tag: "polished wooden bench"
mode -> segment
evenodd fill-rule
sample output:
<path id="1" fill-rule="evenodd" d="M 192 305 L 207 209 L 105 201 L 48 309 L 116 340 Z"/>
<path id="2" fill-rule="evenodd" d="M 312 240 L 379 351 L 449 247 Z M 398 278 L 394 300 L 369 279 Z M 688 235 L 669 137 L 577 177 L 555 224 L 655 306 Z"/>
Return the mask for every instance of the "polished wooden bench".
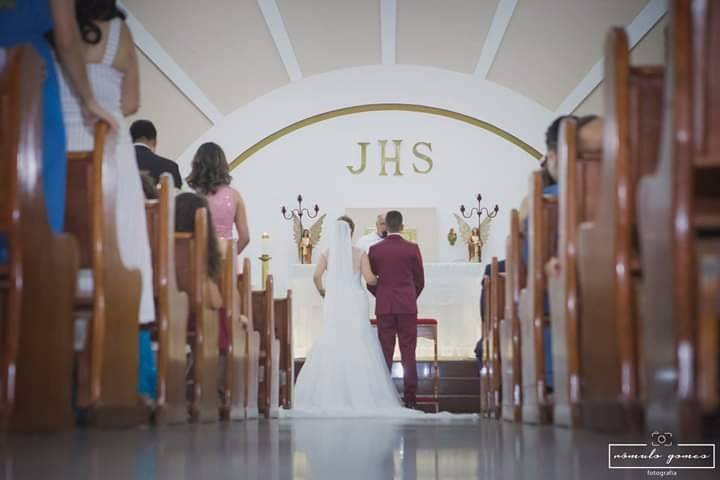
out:
<path id="1" fill-rule="evenodd" d="M 556 254 L 557 210 L 558 202 L 556 197 L 543 195 L 542 175 L 541 171 L 534 171 L 529 178 L 529 203 L 527 287 L 521 290 L 518 310 L 521 324 L 522 394 L 522 421 L 530 423 L 549 423 L 552 419 L 552 400 L 547 388 L 547 380 L 545 376 L 545 344 L 544 329 L 549 325 L 549 319 L 545 312 L 544 304 L 547 286 L 547 280 L 544 268 L 548 260 Z"/>
<path id="2" fill-rule="evenodd" d="M 613 28 L 607 35 L 605 54 L 605 118 L 598 207 L 593 220 L 581 223 L 577 242 L 581 303 L 582 307 L 580 324 L 582 385 L 582 406 L 583 424 L 592 429 L 617 431 L 640 428 L 642 424 L 641 394 L 638 367 L 640 357 L 636 295 L 642 285 L 637 241 L 637 218 L 635 214 L 635 195 L 637 182 L 643 174 L 654 170 L 657 159 L 661 121 L 663 71 L 661 67 L 631 66 L 627 35 L 623 28 Z"/>
<path id="3" fill-rule="evenodd" d="M 505 301 L 505 307 L 504 314 L 499 326 L 499 333 L 502 379 L 502 417 L 506 420 L 518 422 L 522 420 L 522 374 L 520 332 L 520 323 L 518 309 L 520 290 L 525 287 L 524 270 L 521 258 L 521 248 L 523 240 L 521 236 L 519 215 L 518 210 L 512 209 L 510 217 L 510 232 L 507 238 L 506 248 Z"/>
<path id="4" fill-rule="evenodd" d="M 718 411 L 718 336 L 717 245 L 720 228 L 720 90 L 717 83 L 720 76 L 720 9 L 717 2 L 671 2 L 670 48 L 666 67 L 665 92 L 667 100 L 664 107 L 661 146 L 657 168 L 643 177 L 638 188 L 637 210 L 643 277 L 643 310 L 642 337 L 644 346 L 645 400 L 647 428 L 673 432 L 687 439 L 717 438 Z"/>
<path id="5" fill-rule="evenodd" d="M 157 346 L 157 396 L 155 416 L 155 422 L 160 425 L 187 421 L 188 415 L 186 390 L 187 346 L 187 324 L 189 308 L 187 294 L 178 290 L 175 263 L 175 207 L 173 181 L 169 174 L 163 174 L 160 179 L 158 200 L 146 201 L 146 214 L 153 265 L 153 278 L 156 313 L 156 321 L 153 327 L 153 336 Z"/>
<path id="6" fill-rule="evenodd" d="M 223 356 L 223 393 L 222 418 L 233 421 L 245 419 L 245 404 L 247 392 L 247 374 L 246 369 L 247 359 L 247 338 L 248 318 L 241 313 L 240 293 L 237 288 L 236 245 L 235 240 L 221 240 L 221 246 L 223 250 L 223 262 L 221 288 L 223 298 L 225 327 L 228 341 L 227 351 L 221 352 Z"/>
<path id="7" fill-rule="evenodd" d="M 121 257 L 117 238 L 116 213 L 117 185 L 115 181 L 118 158 L 114 155 L 117 132 L 109 132 L 106 124 L 99 122 L 95 129 L 93 151 L 68 153 L 66 218 L 65 222 L 66 230 L 75 236 L 79 246 L 80 258 L 77 293 L 75 307 L 76 328 L 86 330 L 85 340 L 77 356 L 77 405 L 87 412 L 89 423 L 104 426 L 131 426 L 147 421 L 149 412 L 140 404 L 138 395 L 139 329 L 138 321 L 142 279 L 139 270 L 126 268 Z"/>
<path id="8" fill-rule="evenodd" d="M 218 395 L 219 385 L 219 362 L 218 347 L 219 323 L 217 311 L 210 309 L 205 287 L 208 276 L 208 211 L 203 208 L 196 210 L 194 233 L 175 233 L 175 257 L 178 288 L 190 297 L 189 314 L 195 321 L 194 329 L 188 331 L 188 340 L 192 353 L 192 360 L 190 372 L 191 391 L 189 411 L 192 421 L 209 422 L 218 420 L 221 403 Z"/>
<path id="9" fill-rule="evenodd" d="M 286 409 L 290 409 L 292 404 L 292 398 L 294 379 L 293 371 L 294 369 L 292 323 L 292 291 L 288 289 L 286 297 L 274 300 L 275 325 L 276 335 L 279 341 L 280 347 L 280 357 L 279 402 L 282 407 Z"/>
<path id="10" fill-rule="evenodd" d="M 240 300 L 240 313 L 246 320 L 246 328 L 245 349 L 246 353 L 245 374 L 246 379 L 245 412 L 246 418 L 255 418 L 259 416 L 258 402 L 259 398 L 260 366 L 260 333 L 255 329 L 253 319 L 251 269 L 251 264 L 249 258 L 244 258 L 242 272 L 238 274 L 237 284 Z"/>
<path id="11" fill-rule="evenodd" d="M 264 290 L 252 291 L 253 327 L 260 333 L 260 373 L 259 378 L 260 382 L 258 404 L 260 412 L 266 419 L 277 415 L 279 406 L 279 385 L 280 373 L 279 364 L 280 344 L 276 335 L 273 286 L 273 278 L 270 274 L 265 281 Z"/>
<path id="12" fill-rule="evenodd" d="M 577 268 L 577 245 L 578 227 L 581 222 L 592 221 L 597 207 L 600 171 L 600 152 L 579 152 L 576 121 L 567 118 L 561 124 L 558 149 L 559 175 L 559 204 L 557 270 L 548 273 L 548 286 L 551 314 L 553 366 L 555 385 L 553 397 L 554 411 L 553 415 L 554 423 L 558 425 L 576 427 L 581 425 L 580 396 L 581 383 L 580 366 L 580 327 L 579 323 L 581 307 Z"/>
<path id="13" fill-rule="evenodd" d="M 42 153 L 42 87 L 44 68 L 42 61 L 30 45 L 7 49 L 6 65 L 0 73 L 0 235 L 6 239 L 7 258 L 0 262 L 0 431 L 39 432 L 61 431 L 72 427 L 74 419 L 71 406 L 73 355 L 72 315 L 78 258 L 76 243 L 70 236 L 52 232 L 48 223 L 43 188 Z"/>

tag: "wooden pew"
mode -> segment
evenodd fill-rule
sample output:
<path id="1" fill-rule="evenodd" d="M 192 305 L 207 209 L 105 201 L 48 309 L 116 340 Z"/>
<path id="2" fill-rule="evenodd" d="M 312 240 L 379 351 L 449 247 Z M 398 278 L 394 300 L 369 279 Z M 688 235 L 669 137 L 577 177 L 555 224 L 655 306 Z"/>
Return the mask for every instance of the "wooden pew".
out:
<path id="1" fill-rule="evenodd" d="M 510 223 L 510 233 L 507 239 L 506 250 L 505 297 L 505 308 L 504 317 L 500 322 L 499 328 L 502 377 L 502 417 L 506 420 L 518 422 L 522 420 L 522 374 L 520 332 L 520 322 L 518 314 L 518 306 L 520 291 L 525 285 L 521 256 L 521 246 L 523 241 L 521 237 L 519 215 L 517 209 L 512 209 Z"/>
<path id="2" fill-rule="evenodd" d="M 490 278 L 491 288 L 490 305 L 489 368 L 488 373 L 489 377 L 491 401 L 490 410 L 490 415 L 495 418 L 501 418 L 502 412 L 502 378 L 500 344 L 500 322 L 505 310 L 505 274 L 499 272 L 498 261 L 497 257 L 493 257 L 491 261 L 491 271 Z"/>
<path id="3" fill-rule="evenodd" d="M 260 350 L 261 346 L 260 333 L 254 328 L 253 317 L 252 297 L 251 266 L 249 258 L 243 259 L 243 267 L 242 272 L 238 274 L 237 282 L 240 299 L 240 310 L 241 314 L 246 320 L 246 329 L 245 350 L 246 354 L 245 373 L 246 382 L 245 411 L 246 418 L 256 418 L 259 414 L 258 401 L 259 397 L 260 367 Z"/>
<path id="4" fill-rule="evenodd" d="M 659 67 L 630 67 L 628 39 L 624 29 L 614 28 L 607 35 L 605 58 L 605 124 L 603 134 L 603 153 L 598 208 L 593 221 L 581 223 L 578 239 L 578 259 L 582 312 L 580 331 L 581 344 L 582 394 L 583 423 L 592 429 L 609 430 L 637 429 L 643 423 L 638 372 L 638 313 L 635 299 L 641 275 L 636 239 L 635 192 L 637 182 L 641 175 L 654 169 L 657 158 L 662 100 L 663 70 Z"/>
<path id="5" fill-rule="evenodd" d="M 482 355 L 480 361 L 480 414 L 487 415 L 490 409 L 491 401 L 491 390 L 488 373 L 489 371 L 489 341 L 488 343 L 490 316 L 490 302 L 491 288 L 490 276 L 485 275 L 482 280 L 482 287 L 484 294 L 482 297 L 483 301 L 480 307 L 482 320 L 481 327 L 481 335 Z"/>
<path id="6" fill-rule="evenodd" d="M 274 307 L 273 284 L 273 277 L 269 275 L 263 290 L 252 291 L 253 326 L 260 334 L 260 361 L 259 392 L 258 401 L 260 413 L 266 418 L 277 415 L 279 404 L 279 362 L 280 344 L 276 336 Z"/>
<path id="7" fill-rule="evenodd" d="M 5 237 L 8 250 L 7 263 L 0 264 L 0 431 L 6 430 L 26 432 L 57 431 L 71 428 L 74 420 L 71 406 L 73 357 L 72 311 L 75 293 L 75 281 L 78 261 L 75 241 L 68 235 L 52 233 L 47 220 L 42 180 L 42 83 L 44 74 L 42 61 L 30 45 L 7 50 L 7 62 L 0 76 L 0 234 Z"/>
<path id="8" fill-rule="evenodd" d="M 178 290 L 175 263 L 175 205 L 172 175 L 163 174 L 160 179 L 159 200 L 146 201 L 146 214 L 153 264 L 153 277 L 156 312 L 156 321 L 154 327 L 154 336 L 158 346 L 156 354 L 157 362 L 157 394 L 155 422 L 160 425 L 187 421 L 186 370 L 187 323 L 189 308 L 187 294 Z"/>
<path id="9" fill-rule="evenodd" d="M 708 436 L 709 418 L 718 416 L 717 395 L 718 336 L 717 247 L 720 224 L 720 92 L 718 85 L 720 66 L 720 10 L 716 2 L 694 2 L 686 0 L 671 3 L 670 49 L 666 70 L 663 128 L 657 169 L 642 179 L 638 188 L 637 209 L 644 281 L 643 328 L 646 421 L 648 429 L 671 431 L 688 439 Z"/>
<path id="10" fill-rule="evenodd" d="M 218 379 L 219 365 L 218 344 L 219 324 L 217 312 L 209 309 L 205 286 L 208 276 L 208 214 L 205 208 L 195 211 L 195 233 L 175 233 L 175 254 L 178 288 L 189 295 L 190 301 L 190 315 L 195 321 L 194 329 L 188 332 L 188 342 L 192 351 L 192 365 L 190 373 L 192 386 L 190 402 L 190 416 L 193 421 L 208 422 L 217 420 L 220 404 L 218 394 Z"/>
<path id="11" fill-rule="evenodd" d="M 554 422 L 558 425 L 575 427 L 581 425 L 580 398 L 580 343 L 579 322 L 581 305 L 577 272 L 577 246 L 578 224 L 593 220 L 598 199 L 600 164 L 600 154 L 578 151 L 576 124 L 574 120 L 567 119 L 561 124 L 558 149 L 559 171 L 558 271 L 548 275 L 551 316 L 554 384 Z"/>
<path id="12" fill-rule="evenodd" d="M 116 133 L 108 133 L 107 124 L 98 123 L 95 130 L 93 151 L 68 153 L 68 178 L 65 227 L 67 231 L 74 235 L 79 245 L 80 257 L 77 294 L 74 313 L 78 326 L 86 322 L 86 337 L 82 349 L 77 355 L 77 405 L 86 410 L 90 424 L 109 426 L 125 426 L 138 424 L 147 421 L 149 412 L 140 404 L 138 395 L 139 329 L 138 320 L 142 278 L 138 270 L 126 268 L 120 255 L 116 231 L 116 162 L 115 151 Z"/>
<path id="13" fill-rule="evenodd" d="M 223 240 L 221 243 L 224 248 L 222 281 L 221 288 L 225 313 L 226 330 L 229 342 L 227 351 L 223 352 L 223 388 L 224 394 L 221 418 L 233 421 L 245 419 L 245 408 L 247 384 L 246 365 L 248 360 L 246 347 L 248 322 L 247 317 L 241 314 L 240 301 L 240 294 L 237 287 L 236 244 L 234 240 Z"/>
<path id="14" fill-rule="evenodd" d="M 549 324 L 549 319 L 544 310 L 544 305 L 547 283 L 544 267 L 547 262 L 556 253 L 557 198 L 543 195 L 542 175 L 540 171 L 534 171 L 529 180 L 529 201 L 528 246 L 527 287 L 521 290 L 518 310 L 521 324 L 522 394 L 522 418 L 525 423 L 549 423 L 552 418 L 552 400 L 546 389 L 544 348 L 545 350 L 544 328 Z"/>
<path id="15" fill-rule="evenodd" d="M 290 409 L 292 405 L 292 397 L 294 382 L 294 361 L 292 344 L 293 340 L 292 331 L 292 291 L 288 290 L 285 298 L 277 299 L 274 300 L 275 326 L 276 335 L 280 344 L 280 355 L 279 364 L 280 374 L 279 385 L 280 389 L 279 396 L 279 402 L 282 407 L 286 409 Z"/>

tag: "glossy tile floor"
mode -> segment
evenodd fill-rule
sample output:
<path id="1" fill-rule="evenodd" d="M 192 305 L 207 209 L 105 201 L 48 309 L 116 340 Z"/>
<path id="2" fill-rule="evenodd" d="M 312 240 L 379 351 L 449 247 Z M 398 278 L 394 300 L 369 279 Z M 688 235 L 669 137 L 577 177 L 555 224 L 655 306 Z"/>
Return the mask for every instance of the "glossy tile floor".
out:
<path id="1" fill-rule="evenodd" d="M 487 420 L 466 420 L 325 420 L 305 419 L 259 420 L 233 424 L 195 425 L 115 431 L 84 431 L 48 436 L 18 436 L 0 440 L 0 479 L 14 480 L 25 479 L 170 479 L 175 480 L 274 479 L 474 479 L 611 479 L 648 478 L 647 471 L 607 470 L 608 442 L 624 442 L 625 438 L 547 427 L 537 427 Z M 675 478 L 718 478 L 717 472 L 698 472 L 679 470 Z"/>

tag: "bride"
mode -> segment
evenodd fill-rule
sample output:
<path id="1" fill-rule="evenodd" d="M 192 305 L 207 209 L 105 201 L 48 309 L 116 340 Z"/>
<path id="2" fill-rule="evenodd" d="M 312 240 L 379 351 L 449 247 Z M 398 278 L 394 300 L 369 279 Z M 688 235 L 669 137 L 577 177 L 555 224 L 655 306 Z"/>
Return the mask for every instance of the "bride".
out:
<path id="1" fill-rule="evenodd" d="M 319 259 L 314 278 L 317 289 L 324 298 L 322 325 L 297 379 L 292 416 L 355 417 L 411 417 L 424 416 L 422 412 L 402 407 L 398 392 L 390 377 L 377 335 L 369 322 L 369 301 L 360 277 L 372 286 L 378 282 L 370 267 L 368 256 L 361 250 L 352 246 L 351 239 L 355 224 L 349 217 L 343 216 L 334 222 L 330 247 Z"/>

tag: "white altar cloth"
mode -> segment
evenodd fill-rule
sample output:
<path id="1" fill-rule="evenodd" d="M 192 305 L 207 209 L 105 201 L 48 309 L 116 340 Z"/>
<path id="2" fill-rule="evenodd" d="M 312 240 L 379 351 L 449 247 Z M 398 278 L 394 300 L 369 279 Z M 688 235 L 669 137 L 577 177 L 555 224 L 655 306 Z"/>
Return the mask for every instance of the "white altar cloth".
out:
<path id="1" fill-rule="evenodd" d="M 440 359 L 473 358 L 475 345 L 481 334 L 479 300 L 483 268 L 483 264 L 459 263 L 425 263 L 425 288 L 419 299 L 419 316 L 423 318 L 434 318 L 438 320 L 438 348 Z M 319 330 L 322 318 L 322 300 L 315 288 L 312 279 L 315 265 L 305 265 L 297 264 L 290 267 L 289 285 L 293 293 L 293 342 L 295 358 L 304 358 L 312 345 L 314 336 Z M 428 359 L 433 356 L 432 342 L 419 338 L 417 349 L 417 358 Z M 374 298 L 368 293 L 371 316 L 374 316 Z M 400 356 L 396 345 L 396 358 Z"/>

